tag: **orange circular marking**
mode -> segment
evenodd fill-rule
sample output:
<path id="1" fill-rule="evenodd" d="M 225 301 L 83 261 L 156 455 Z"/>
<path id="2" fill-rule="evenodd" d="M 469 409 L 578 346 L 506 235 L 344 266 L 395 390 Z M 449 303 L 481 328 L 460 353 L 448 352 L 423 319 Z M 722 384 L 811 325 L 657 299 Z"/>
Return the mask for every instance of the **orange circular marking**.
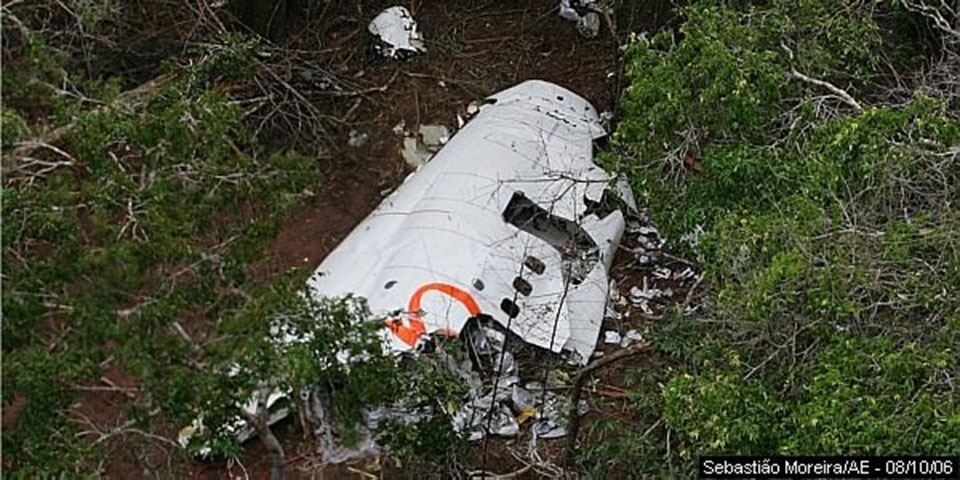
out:
<path id="1" fill-rule="evenodd" d="M 475 316 L 481 313 L 480 308 L 470 294 L 454 286 L 444 283 L 435 282 L 423 285 L 417 289 L 411 297 L 408 307 L 409 315 L 409 326 L 404 325 L 400 319 L 388 319 L 385 324 L 395 336 L 408 345 L 415 346 L 419 338 L 426 333 L 426 327 L 421 317 L 421 300 L 423 295 L 431 291 L 435 291 L 445 294 L 458 301 L 467 309 L 471 316 Z M 444 333 L 451 336 L 455 336 L 455 332 L 448 328 L 443 328 Z"/>

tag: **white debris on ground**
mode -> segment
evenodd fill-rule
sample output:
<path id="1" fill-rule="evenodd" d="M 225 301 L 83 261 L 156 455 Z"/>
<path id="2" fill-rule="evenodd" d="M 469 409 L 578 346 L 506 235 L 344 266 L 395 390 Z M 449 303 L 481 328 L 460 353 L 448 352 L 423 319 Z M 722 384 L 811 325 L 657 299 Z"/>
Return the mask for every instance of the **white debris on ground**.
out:
<path id="1" fill-rule="evenodd" d="M 619 344 L 621 348 L 625 348 L 635 343 L 644 341 L 643 335 L 638 331 L 634 329 L 631 329 L 624 334 Z"/>
<path id="2" fill-rule="evenodd" d="M 507 343 L 507 335 L 495 328 L 472 319 L 461 332 L 461 338 L 468 353 L 467 358 L 459 362 L 451 355 L 438 348 L 431 357 L 443 368 L 458 375 L 469 388 L 466 403 L 456 411 L 442 412 L 451 416 L 453 429 L 471 441 L 479 440 L 488 434 L 500 437 L 518 437 L 525 429 L 539 439 L 559 438 L 566 435 L 566 416 L 570 406 L 568 397 L 554 391 L 570 386 L 570 375 L 559 369 L 549 370 L 542 378 L 545 382 L 521 378 L 520 367 Z M 377 427 L 385 420 L 411 425 L 440 413 L 430 407 L 413 410 L 399 406 L 385 406 L 363 412 L 363 423 L 355 430 L 358 440 L 353 447 L 347 447 L 334 439 L 334 426 L 329 420 L 329 414 L 316 394 L 311 394 L 308 404 L 310 409 L 308 416 L 311 422 L 318 426 L 315 432 L 320 447 L 319 452 L 325 462 L 336 463 L 360 460 L 377 454 L 380 450 L 374 438 Z M 582 400 L 578 406 L 579 414 L 585 414 L 589 405 Z"/>
<path id="3" fill-rule="evenodd" d="M 347 142 L 349 147 L 356 148 L 362 147 L 366 143 L 369 138 L 369 134 L 365 132 L 361 132 L 357 130 L 351 130 L 349 133 L 348 140 Z"/>
<path id="4" fill-rule="evenodd" d="M 621 249 L 630 255 L 630 268 L 618 272 L 631 271 L 631 278 L 625 278 L 616 271 L 612 274 L 605 317 L 605 343 L 609 345 L 616 344 L 620 349 L 645 340 L 644 332 L 650 327 L 638 329 L 629 327 L 644 326 L 628 323 L 639 314 L 642 322 L 657 321 L 666 309 L 675 304 L 683 304 L 685 316 L 701 307 L 695 304 L 687 304 L 687 292 L 697 284 L 698 273 L 686 262 L 662 253 L 665 242 L 657 230 L 647 219 L 641 215 L 628 220 Z M 639 276 L 632 277 L 637 271 Z"/>
<path id="5" fill-rule="evenodd" d="M 436 405 L 424 411 L 388 405 L 367 412 L 364 432 L 356 450 L 336 445 L 323 390 L 310 393 L 308 420 L 313 423 L 326 461 L 339 462 L 367 455 L 377 447 L 371 439 L 380 421 L 414 422 L 426 415 L 445 414 L 452 418 L 454 428 L 473 440 L 487 435 L 512 436 L 532 432 L 532 439 L 565 436 L 570 399 L 562 393 L 571 384 L 571 373 L 586 364 L 598 348 L 624 348 L 645 338 L 637 325 L 625 325 L 636 310 L 656 312 L 680 284 L 672 280 L 677 266 L 664 262 L 659 250 L 665 242 L 638 210 L 630 188 L 592 162 L 594 141 L 605 135 L 597 111 L 585 100 L 560 86 L 531 80 L 464 108 L 467 117 L 475 117 L 454 136 L 444 125 L 417 125 L 414 130 L 401 121 L 392 130 L 404 140 L 400 154 L 417 170 L 328 255 L 307 284 L 318 298 L 355 294 L 368 299 L 372 321 L 389 320 L 382 332 L 385 349 L 395 355 L 422 355 L 463 380 L 469 391 L 462 408 Z M 628 271 L 644 272 L 642 287 L 633 287 L 636 278 L 609 281 L 616 252 L 628 253 Z M 431 335 L 457 335 L 468 355 L 460 361 L 445 353 Z M 511 278 L 520 266 L 528 274 Z"/>
<path id="6" fill-rule="evenodd" d="M 402 124 L 398 124 L 394 129 L 394 133 L 398 131 L 405 134 L 400 152 L 401 155 L 409 166 L 417 168 L 429 161 L 440 148 L 447 143 L 451 135 L 450 129 L 443 125 L 421 125 L 417 132 L 405 132 Z"/>
<path id="7" fill-rule="evenodd" d="M 547 390 L 540 381 L 523 381 L 519 375 L 520 368 L 513 354 L 507 349 L 505 335 L 495 329 L 474 322 L 465 329 L 465 344 L 479 365 L 462 365 L 460 374 L 472 376 L 470 400 L 453 417 L 453 427 L 472 441 L 483 438 L 487 432 L 495 436 L 510 437 L 519 435 L 523 426 L 530 424 L 532 432 L 540 438 L 555 438 L 566 435 L 564 415 L 568 408 L 569 399 L 549 390 L 554 385 L 566 386 L 569 380 L 563 371 L 550 371 L 546 377 Z M 489 380 L 497 376 L 492 365 L 502 365 L 495 391 Z"/>
<path id="8" fill-rule="evenodd" d="M 376 46 L 378 50 L 384 57 L 396 58 L 409 56 L 425 50 L 422 37 L 417 29 L 417 25 L 408 9 L 402 6 L 394 6 L 384 10 L 368 24 L 368 31 L 381 40 L 381 45 Z"/>
<path id="9" fill-rule="evenodd" d="M 601 15 L 607 16 L 612 15 L 613 9 L 602 0 L 560 0 L 559 13 L 562 18 L 572 22 L 576 22 L 578 32 L 585 38 L 595 38 L 599 33 L 601 25 Z"/>
<path id="10" fill-rule="evenodd" d="M 616 331 L 612 330 L 608 330 L 604 332 L 604 343 L 609 344 L 615 344 L 619 345 L 621 341 L 621 335 Z"/>

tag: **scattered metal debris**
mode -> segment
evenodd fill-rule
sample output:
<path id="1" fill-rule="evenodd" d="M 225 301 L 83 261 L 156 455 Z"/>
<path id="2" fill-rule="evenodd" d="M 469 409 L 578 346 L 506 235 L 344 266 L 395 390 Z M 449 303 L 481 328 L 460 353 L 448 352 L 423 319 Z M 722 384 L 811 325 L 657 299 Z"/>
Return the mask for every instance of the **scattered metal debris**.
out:
<path id="1" fill-rule="evenodd" d="M 599 33 L 601 25 L 601 16 L 609 16 L 613 14 L 613 9 L 602 0 L 560 0 L 559 13 L 561 17 L 569 21 L 577 23 L 577 30 L 585 38 L 595 38 Z"/>
<path id="2" fill-rule="evenodd" d="M 401 307 L 401 315 L 392 317 L 385 340 L 393 352 L 414 350 L 420 338 L 439 330 L 458 333 L 468 318 L 484 313 L 536 347 L 577 355 L 577 363 L 587 362 L 596 345 L 607 297 L 608 271 L 625 225 L 623 211 L 604 205 L 603 199 L 630 194 L 606 188 L 612 177 L 592 162 L 594 140 L 605 135 L 597 112 L 586 100 L 558 86 L 540 81 L 529 81 L 492 96 L 484 107 L 424 165 L 420 142 L 446 138 L 440 130 L 421 129 L 405 150 L 422 168 L 401 185 L 328 256 L 308 282 L 315 295 L 336 297 L 350 293 L 366 297 L 374 315 L 390 315 Z"/>
<path id="3" fill-rule="evenodd" d="M 581 18 L 577 23 L 578 32 L 585 38 L 594 38 L 599 34 L 600 28 L 600 15 L 595 12 L 590 12 L 581 17 Z"/>
<path id="4" fill-rule="evenodd" d="M 645 340 L 642 334 L 636 330 L 632 329 L 624 334 L 619 344 L 622 349 L 628 347 L 634 343 L 641 342 Z"/>
<path id="5" fill-rule="evenodd" d="M 393 192 L 330 253 L 308 280 L 309 293 L 318 297 L 339 297 L 349 294 L 366 298 L 373 320 L 388 318 L 381 333 L 386 352 L 417 355 L 438 335 L 460 336 L 470 353 L 469 365 L 443 364 L 460 377 L 471 390 L 463 408 L 451 414 L 455 428 L 474 439 L 489 435 L 513 436 L 528 426 L 538 439 L 565 435 L 565 416 L 571 409 L 569 400 L 542 385 L 563 386 L 570 378 L 555 368 L 564 363 L 580 367 L 588 362 L 597 346 L 610 288 L 608 273 L 626 225 L 625 216 L 636 204 L 628 187 L 621 183 L 610 189 L 611 175 L 592 162 L 594 141 L 605 134 L 597 111 L 584 99 L 559 86 L 541 81 L 528 81 L 496 94 L 473 109 L 473 118 L 453 137 L 445 126 L 423 125 L 404 139 L 404 157 L 421 167 Z M 414 421 L 430 411 L 411 412 L 386 405 L 366 415 L 370 432 L 386 417 Z M 310 414 L 322 427 L 317 438 L 332 438 L 320 400 Z M 364 453 L 327 444 L 325 457 L 343 459 Z M 521 366 L 517 352 L 533 352 L 540 361 Z"/>
<path id="6" fill-rule="evenodd" d="M 384 332 L 385 347 L 397 353 L 415 351 L 434 334 L 459 335 L 471 352 L 472 365 L 451 366 L 471 389 L 464 408 L 453 414 L 454 427 L 471 438 L 516 435 L 528 425 L 541 439 L 565 435 L 566 398 L 542 387 L 541 382 L 556 386 L 565 382 L 561 370 L 537 372 L 544 365 L 529 365 L 529 372 L 517 360 L 516 349 L 543 349 L 543 353 L 580 366 L 588 361 L 596 347 L 607 302 L 609 269 L 625 226 L 624 212 L 612 205 L 636 205 L 628 188 L 609 189 L 610 175 L 592 162 L 594 140 L 605 135 L 597 110 L 573 92 L 545 82 L 528 81 L 465 108 L 470 119 L 453 137 L 446 126 L 424 125 L 404 139 L 403 157 L 420 169 L 399 187 L 328 256 L 307 283 L 315 295 L 335 297 L 349 293 L 366 297 L 373 315 L 390 317 Z"/>
<path id="7" fill-rule="evenodd" d="M 382 11 L 378 16 L 374 18 L 368 26 L 368 32 L 379 38 L 380 42 L 376 47 L 381 55 L 392 58 L 400 58 L 409 56 L 425 50 L 421 34 L 417 31 L 417 25 L 408 9 L 402 6 L 393 6 Z"/>

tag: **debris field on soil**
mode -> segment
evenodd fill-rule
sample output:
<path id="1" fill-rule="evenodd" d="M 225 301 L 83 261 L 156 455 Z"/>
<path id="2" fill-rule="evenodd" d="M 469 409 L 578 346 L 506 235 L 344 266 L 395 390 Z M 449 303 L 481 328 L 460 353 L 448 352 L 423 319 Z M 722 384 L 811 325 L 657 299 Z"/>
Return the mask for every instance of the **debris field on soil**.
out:
<path id="1" fill-rule="evenodd" d="M 331 149 L 317 154 L 324 159 L 324 180 L 301 205 L 288 214 L 277 237 L 264 248 L 261 261 L 250 268 L 255 278 L 268 279 L 291 269 L 312 269 L 416 167 L 408 150 L 420 165 L 479 109 L 485 96 L 530 78 L 555 82 L 585 97 L 602 112 L 613 111 L 619 88 L 618 46 L 611 35 L 583 38 L 574 25 L 560 17 L 556 0 L 537 0 L 518 4 L 514 2 L 413 2 L 407 12 L 416 25 L 416 35 L 405 29 L 408 43 L 396 42 L 393 54 L 386 53 L 393 37 L 386 22 L 377 22 L 378 39 L 373 37 L 371 21 L 392 4 L 385 2 L 361 3 L 331 2 L 325 12 L 298 25 L 281 47 L 290 52 L 310 52 L 313 64 L 274 65 L 278 73 L 328 121 L 328 132 L 334 139 Z M 202 460 L 184 466 L 197 478 L 219 478 L 246 470 L 252 476 L 262 476 L 269 468 L 268 456 L 259 442 L 250 442 L 239 458 L 228 460 Z M 276 429 L 288 457 L 287 469 L 308 472 L 325 470 L 314 462 L 311 448 L 283 422 Z M 629 305 L 616 320 L 606 317 L 603 329 L 619 332 L 623 346 L 640 339 L 644 320 L 635 315 L 639 310 Z M 108 392 L 89 394 L 84 404 L 106 417 L 121 409 L 124 398 Z M 613 274 L 620 296 L 629 295 L 624 290 L 639 284 L 621 250 L 614 263 Z M 491 454 L 499 468 L 508 469 L 521 465 L 512 454 L 513 439 L 492 446 Z M 571 368 L 547 371 L 546 386 L 557 389 L 569 384 Z M 258 132 L 265 141 L 283 142 L 282 132 Z M 517 363 L 530 362 L 531 352 L 517 352 Z M 405 20 L 402 12 L 394 11 L 389 18 Z M 615 346 L 600 344 L 599 354 Z M 681 288 L 674 287 L 675 297 L 685 295 Z M 123 472 L 122 460 L 117 458 L 116 469 Z M 632 242 L 628 234 L 623 240 L 627 246 Z"/>

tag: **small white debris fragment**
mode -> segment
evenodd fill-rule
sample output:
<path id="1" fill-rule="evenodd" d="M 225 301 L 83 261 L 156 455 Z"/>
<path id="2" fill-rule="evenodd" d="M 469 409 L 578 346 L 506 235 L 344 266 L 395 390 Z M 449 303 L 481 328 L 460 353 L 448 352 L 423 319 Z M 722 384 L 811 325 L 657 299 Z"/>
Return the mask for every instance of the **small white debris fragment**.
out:
<path id="1" fill-rule="evenodd" d="M 637 238 L 639 245 L 646 250 L 655 250 L 660 248 L 661 242 L 653 240 L 646 236 L 641 234 Z"/>
<path id="2" fill-rule="evenodd" d="M 673 278 L 676 280 L 684 280 L 695 277 L 695 273 L 690 267 L 686 267 L 685 269 L 680 272 L 674 274 Z"/>
<path id="3" fill-rule="evenodd" d="M 575 22 L 579 20 L 580 16 L 576 10 L 572 8 L 571 4 L 571 0 L 560 0 L 560 9 L 559 13 L 561 17 L 569 21 Z"/>
<path id="4" fill-rule="evenodd" d="M 401 119 L 393 128 L 392 130 L 395 135 L 403 135 L 405 131 L 405 120 Z"/>
<path id="5" fill-rule="evenodd" d="M 479 112 L 480 108 L 477 102 L 471 102 L 466 108 L 466 110 L 469 115 L 473 115 Z"/>
<path id="6" fill-rule="evenodd" d="M 611 279 L 609 283 L 608 292 L 609 290 L 608 298 L 611 303 L 617 303 L 619 300 L 621 295 L 620 294 L 617 282 L 615 279 Z"/>
<path id="7" fill-rule="evenodd" d="M 450 136 L 449 129 L 443 125 L 421 125 L 419 129 L 419 136 L 424 146 L 429 150 L 435 152 L 439 150 L 441 146 L 447 142 Z"/>
<path id="8" fill-rule="evenodd" d="M 350 147 L 357 148 L 361 147 L 366 143 L 369 138 L 369 134 L 365 132 L 361 132 L 356 130 L 350 130 L 348 140 L 347 142 Z"/>
<path id="9" fill-rule="evenodd" d="M 414 168 L 418 168 L 429 160 L 432 155 L 427 151 L 419 146 L 418 138 L 413 136 L 408 136 L 403 139 L 403 145 L 401 149 L 401 154 L 408 165 Z"/>
<path id="10" fill-rule="evenodd" d="M 604 331 L 604 343 L 609 344 L 619 344 L 621 340 L 621 335 L 616 331 L 610 330 Z"/>
<path id="11" fill-rule="evenodd" d="M 409 55 L 425 51 L 421 35 L 417 30 L 417 25 L 407 8 L 400 6 L 393 6 L 381 12 L 378 16 L 374 18 L 368 26 L 368 31 L 379 38 L 385 45 L 380 46 L 379 50 L 384 56 L 392 58 L 405 55 Z"/>
<path id="12" fill-rule="evenodd" d="M 599 34 L 600 26 L 600 17 L 598 13 L 594 12 L 590 12 L 578 19 L 577 26 L 578 31 L 584 38 L 594 38 Z"/>
<path id="13" fill-rule="evenodd" d="M 653 271 L 653 276 L 660 279 L 667 279 L 671 277 L 672 272 L 669 268 L 663 267 L 658 267 Z"/>
<path id="14" fill-rule="evenodd" d="M 411 135 L 404 138 L 401 153 L 402 156 L 411 167 L 416 168 L 425 163 L 449 140 L 450 132 L 446 126 L 440 125 L 421 125 L 416 135 Z"/>
<path id="15" fill-rule="evenodd" d="M 648 315 L 652 315 L 653 314 L 653 310 L 651 309 L 649 305 L 649 301 L 645 300 L 642 301 L 642 302 L 637 305 L 644 313 Z"/>
<path id="16" fill-rule="evenodd" d="M 625 348 L 636 342 L 643 342 L 644 338 L 641 333 L 636 330 L 631 329 L 624 334 L 619 344 L 621 348 Z"/>

